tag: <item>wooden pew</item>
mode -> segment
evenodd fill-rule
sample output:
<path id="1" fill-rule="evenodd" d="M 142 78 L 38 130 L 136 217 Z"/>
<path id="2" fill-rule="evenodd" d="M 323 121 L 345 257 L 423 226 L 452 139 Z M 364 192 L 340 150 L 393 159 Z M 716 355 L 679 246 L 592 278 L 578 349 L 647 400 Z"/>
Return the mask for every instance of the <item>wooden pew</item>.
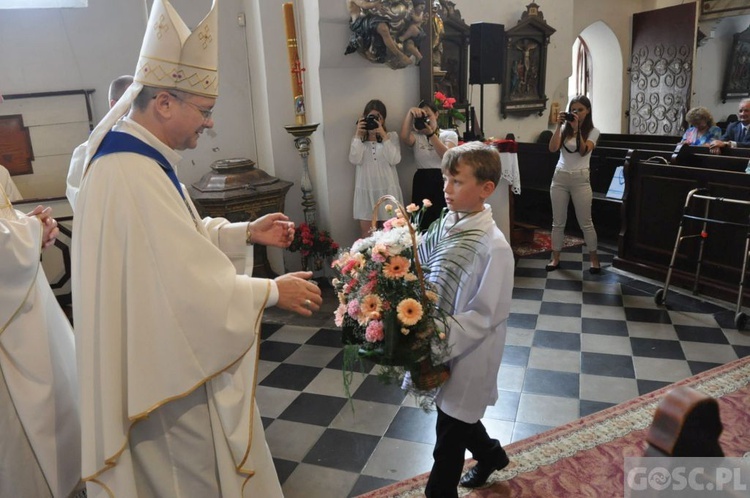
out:
<path id="1" fill-rule="evenodd" d="M 675 145 L 681 141 L 681 136 L 650 135 L 634 134 L 622 134 L 602 133 L 599 138 L 598 143 L 622 142 L 635 143 L 646 143 L 667 144 L 671 144 Z"/>
<path id="2" fill-rule="evenodd" d="M 643 149 L 665 151 L 674 151 L 676 146 L 674 143 L 668 142 L 663 143 L 651 142 L 640 142 L 618 141 L 601 141 L 596 145 L 603 146 L 631 149 Z"/>
<path id="3" fill-rule="evenodd" d="M 693 388 L 686 386 L 680 386 L 670 390 L 659 403 L 647 435 L 648 444 L 644 455 L 650 457 L 723 457 L 724 454 L 719 442 L 719 437 L 723 429 L 720 417 L 718 402 L 713 398 Z"/>
<path id="4" fill-rule="evenodd" d="M 694 188 L 707 188 L 710 196 L 750 200 L 750 175 L 731 170 L 737 158 L 716 156 L 730 165 L 722 168 L 718 162 L 713 164 L 717 169 L 678 164 L 664 164 L 637 150 L 629 154 L 625 163 L 625 192 L 621 211 L 622 225 L 618 240 L 618 254 L 614 261 L 615 267 L 664 281 L 674 247 L 687 193 Z M 714 296 L 732 302 L 736 301 L 742 263 L 746 232 L 735 227 L 712 225 L 705 243 L 698 293 Z M 677 256 L 672 276 L 674 284 L 691 290 L 698 256 L 698 238 L 683 243 Z M 749 213 L 742 206 L 726 204 L 712 207 L 711 218 L 747 224 Z M 696 221 L 686 223 L 683 235 L 700 232 L 700 225 Z M 702 204 L 694 206 L 695 214 L 702 216 Z M 745 287 L 745 298 L 750 297 L 750 290 Z"/>
<path id="5" fill-rule="evenodd" d="M 678 145 L 670 161 L 671 164 L 679 164 L 688 166 L 735 171 L 740 172 L 745 172 L 750 160 L 750 148 L 726 148 L 722 149 L 722 154 L 718 155 L 710 153 L 707 147 L 683 145 Z"/>
<path id="6" fill-rule="evenodd" d="M 559 158 L 559 152 L 549 152 L 547 144 L 527 143 L 520 142 L 518 146 L 518 157 L 522 188 L 522 195 L 514 197 L 514 223 L 547 228 L 551 226 L 552 215 L 549 189 L 554 171 Z M 594 148 L 590 163 L 590 179 L 594 196 L 592 211 L 595 226 L 601 239 L 616 240 L 620 231 L 621 217 L 621 200 L 606 196 L 616 168 L 623 165 L 630 149 L 603 146 Z M 643 150 L 644 157 L 657 157 L 667 163 L 672 153 L 672 149 L 668 151 L 660 150 Z M 567 230 L 580 233 L 572 203 L 569 206 Z"/>

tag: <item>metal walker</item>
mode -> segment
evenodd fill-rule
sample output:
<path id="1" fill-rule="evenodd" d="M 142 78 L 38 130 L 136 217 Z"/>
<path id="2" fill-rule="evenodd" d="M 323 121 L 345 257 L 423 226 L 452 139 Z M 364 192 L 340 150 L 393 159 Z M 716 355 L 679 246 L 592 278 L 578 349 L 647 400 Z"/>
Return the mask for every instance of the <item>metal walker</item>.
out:
<path id="1" fill-rule="evenodd" d="M 701 269 L 704 247 L 708 234 L 706 229 L 709 223 L 745 228 L 746 233 L 743 262 L 741 271 L 734 323 L 737 330 L 743 330 L 747 321 L 747 315 L 741 311 L 746 272 L 750 255 L 750 214 L 748 218 L 748 224 L 709 218 L 709 208 L 712 202 L 737 204 L 750 207 L 750 201 L 719 197 L 713 197 L 706 195 L 709 189 L 702 188 L 691 190 L 687 195 L 671 259 L 666 277 L 664 288 L 658 289 L 654 296 L 654 300 L 657 305 L 664 305 L 679 247 L 683 240 L 700 237 L 698 257 L 692 290 L 693 294 L 697 294 L 698 280 Z M 697 220 L 702 222 L 701 233 L 682 236 L 685 220 Z M 703 216 L 690 215 L 688 209 L 692 199 L 706 200 Z"/>

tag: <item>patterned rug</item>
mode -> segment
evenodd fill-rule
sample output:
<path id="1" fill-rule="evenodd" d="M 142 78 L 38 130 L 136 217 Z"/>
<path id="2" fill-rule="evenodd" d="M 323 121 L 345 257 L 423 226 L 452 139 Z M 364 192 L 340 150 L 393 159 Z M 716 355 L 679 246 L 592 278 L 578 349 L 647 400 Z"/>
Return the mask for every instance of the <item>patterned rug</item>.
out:
<path id="1" fill-rule="evenodd" d="M 624 457 L 643 455 L 647 428 L 651 423 L 657 406 L 664 395 L 674 387 L 687 385 L 717 399 L 724 430 L 720 438 L 720 443 L 727 457 L 741 457 L 750 451 L 750 357 L 745 357 L 626 402 L 569 423 L 560 427 L 506 446 L 511 462 L 509 466 L 491 476 L 485 488 L 473 490 L 459 488 L 459 496 L 475 498 L 548 498 L 570 496 L 595 498 L 624 495 Z M 428 474 L 424 474 L 363 495 L 366 498 L 411 498 L 422 497 Z M 474 464 L 467 460 L 468 467 Z"/>
<path id="2" fill-rule="evenodd" d="M 551 234 L 549 230 L 539 229 L 534 229 L 533 238 L 531 241 L 517 244 L 514 244 L 512 248 L 514 253 L 517 257 L 522 257 L 545 252 L 551 251 Z M 584 240 L 573 236 L 565 235 L 563 246 L 565 248 L 579 246 L 584 244 Z"/>

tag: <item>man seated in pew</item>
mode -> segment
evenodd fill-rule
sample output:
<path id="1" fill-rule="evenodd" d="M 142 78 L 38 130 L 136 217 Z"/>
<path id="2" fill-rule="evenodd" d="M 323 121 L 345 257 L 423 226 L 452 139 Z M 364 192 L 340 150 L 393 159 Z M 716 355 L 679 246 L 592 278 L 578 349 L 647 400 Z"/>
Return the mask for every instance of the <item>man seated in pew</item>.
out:
<path id="1" fill-rule="evenodd" d="M 740 101 L 738 112 L 739 121 L 730 124 L 721 139 L 711 142 L 710 147 L 711 153 L 720 154 L 722 149 L 726 147 L 732 148 L 739 147 L 750 147 L 750 132 L 747 127 L 750 127 L 750 98 L 745 98 Z"/>
<path id="2" fill-rule="evenodd" d="M 680 144 L 699 146 L 708 146 L 714 141 L 719 139 L 722 133 L 720 128 L 716 126 L 713 118 L 709 110 L 704 107 L 694 107 L 688 111 L 685 118 L 690 127 L 685 131 Z"/>

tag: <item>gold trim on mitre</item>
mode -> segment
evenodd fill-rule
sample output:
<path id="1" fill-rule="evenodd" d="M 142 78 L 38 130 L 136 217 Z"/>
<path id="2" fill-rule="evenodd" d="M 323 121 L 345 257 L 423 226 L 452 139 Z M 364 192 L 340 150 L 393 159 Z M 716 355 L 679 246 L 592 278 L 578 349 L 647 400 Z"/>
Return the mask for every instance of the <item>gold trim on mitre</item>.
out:
<path id="1" fill-rule="evenodd" d="M 217 0 L 213 1 L 211 10 L 192 32 L 190 30 L 168 0 L 155 0 L 149 18 L 136 70 L 133 78 L 144 85 L 162 88 L 172 88 L 199 95 L 214 98 L 218 96 L 218 15 Z"/>

